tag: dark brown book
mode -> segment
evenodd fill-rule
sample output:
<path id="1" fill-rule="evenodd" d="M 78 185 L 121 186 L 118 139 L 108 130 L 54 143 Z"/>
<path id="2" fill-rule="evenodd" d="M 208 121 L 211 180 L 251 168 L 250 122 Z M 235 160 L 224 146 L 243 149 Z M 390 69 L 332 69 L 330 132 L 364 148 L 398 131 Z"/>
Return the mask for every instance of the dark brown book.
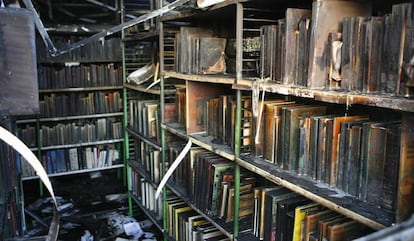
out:
<path id="1" fill-rule="evenodd" d="M 333 241 L 340 241 L 344 240 L 353 233 L 354 233 L 362 228 L 362 225 L 356 221 L 352 220 L 351 221 L 343 222 L 344 223 L 333 224 L 328 226 L 328 232 L 327 234 L 328 240 Z"/>
<path id="2" fill-rule="evenodd" d="M 337 178 L 336 178 L 338 171 L 338 164 L 339 160 L 338 155 L 338 147 L 340 134 L 341 124 L 346 121 L 357 120 L 362 120 L 368 118 L 364 116 L 344 116 L 340 117 L 335 117 L 333 122 L 332 141 L 332 152 L 329 160 L 328 161 L 330 165 L 330 178 L 329 183 L 332 187 L 337 185 Z"/>
<path id="3" fill-rule="evenodd" d="M 343 19 L 343 18 L 353 16 L 367 16 L 371 15 L 371 9 L 365 4 L 361 2 L 351 1 L 323 1 L 323 5 L 318 0 L 312 3 L 312 14 L 309 61 L 309 79 L 308 86 L 314 88 L 324 88 L 326 78 L 322 77 L 327 75 L 326 64 L 326 53 L 325 48 L 328 34 L 331 32 L 339 32 L 339 27 Z"/>
<path id="4" fill-rule="evenodd" d="M 318 223 L 321 218 L 323 218 L 335 215 L 337 214 L 334 211 L 330 210 L 324 210 L 322 211 L 310 214 L 305 216 L 304 225 L 304 230 L 303 234 L 306 241 L 307 240 L 310 234 L 310 233 L 319 231 L 318 230 Z"/>
<path id="5" fill-rule="evenodd" d="M 284 61 L 285 57 L 284 56 L 285 52 L 284 51 L 286 43 L 286 35 L 285 37 L 286 31 L 286 19 L 284 18 L 282 19 L 278 19 L 277 22 L 277 26 L 276 47 L 276 57 L 275 66 L 276 64 L 275 73 L 275 79 L 277 83 L 281 83 L 283 82 L 284 70 Z"/>
<path id="6" fill-rule="evenodd" d="M 364 58 L 365 62 L 364 65 L 363 86 L 362 91 L 366 93 L 375 93 L 379 91 L 380 79 L 380 72 L 382 57 L 382 49 L 384 37 L 384 17 L 369 17 L 363 26 L 365 30 L 365 47 Z"/>
<path id="7" fill-rule="evenodd" d="M 275 49 L 276 47 L 277 29 L 277 25 L 265 25 L 260 28 L 260 34 L 261 40 L 260 63 L 261 68 L 260 73 L 262 79 L 268 78 L 271 80 L 275 80 L 276 56 L 277 53 Z"/>
<path id="8" fill-rule="evenodd" d="M 199 42 L 199 46 L 198 55 L 194 54 L 196 59 L 198 58 L 197 64 L 198 64 L 197 68 L 197 72 L 192 73 L 199 74 L 223 74 L 226 70 L 226 64 L 225 59 L 224 52 L 226 45 L 226 38 L 210 37 L 200 37 Z"/>
<path id="9" fill-rule="evenodd" d="M 310 48 L 307 46 L 301 46 L 299 43 L 299 34 L 297 34 L 299 30 L 298 28 L 299 24 L 303 18 L 309 18 L 310 20 L 312 14 L 311 10 L 305 9 L 287 8 L 285 15 L 286 20 L 285 31 L 285 40 L 283 65 L 284 67 L 283 84 L 294 85 L 298 70 L 299 51 Z"/>
<path id="10" fill-rule="evenodd" d="M 277 206 L 276 227 L 276 240 L 291 240 L 291 237 L 290 239 L 286 238 L 294 233 L 292 228 L 292 233 L 288 233 L 288 213 L 292 211 L 294 211 L 297 206 L 301 206 L 307 204 L 311 202 L 310 200 L 302 196 L 295 196 L 290 198 L 281 200 L 277 202 Z"/>
<path id="11" fill-rule="evenodd" d="M 299 148 L 298 149 L 299 141 L 299 118 L 304 117 L 316 115 L 323 115 L 326 111 L 326 106 L 316 106 L 304 105 L 302 106 L 287 106 L 282 108 L 282 117 L 281 136 L 282 134 L 281 143 L 281 159 L 283 163 L 283 168 L 290 171 L 297 172 L 298 168 Z"/>
<path id="12" fill-rule="evenodd" d="M 281 110 L 283 106 L 287 105 L 291 105 L 295 102 L 284 102 L 280 103 L 271 103 L 265 104 L 264 117 L 264 147 L 264 155 L 263 153 L 264 159 L 276 164 L 281 162 L 277 158 L 279 152 L 278 151 L 279 144 L 278 143 L 280 137 L 281 119 Z"/>
<path id="13" fill-rule="evenodd" d="M 321 240 L 325 240 L 327 239 L 328 227 L 330 225 L 342 222 L 346 220 L 349 220 L 349 218 L 347 218 L 341 215 L 338 214 L 333 216 L 322 218 L 318 221 L 318 239 Z"/>
<path id="14" fill-rule="evenodd" d="M 259 99 L 257 106 L 257 111 L 256 115 L 253 115 L 253 122 L 254 124 L 252 130 L 253 130 L 253 134 L 254 140 L 252 148 L 255 156 L 258 157 L 263 157 L 265 145 L 264 146 L 265 140 L 265 136 L 267 132 L 268 131 L 272 131 L 271 126 L 266 126 L 267 124 L 266 120 L 267 116 L 266 111 L 266 107 L 270 105 L 276 105 L 286 103 L 286 101 L 282 100 L 278 100 L 260 101 Z"/>
<path id="15" fill-rule="evenodd" d="M 389 76 L 388 80 L 393 83 L 395 83 L 396 88 L 394 93 L 399 96 L 404 96 L 408 93 L 407 90 L 407 83 L 413 76 L 409 77 L 408 68 L 404 68 L 404 65 L 411 62 L 412 57 L 412 53 L 413 49 L 412 42 L 413 36 L 414 34 L 412 30 L 414 26 L 413 5 L 410 1 L 409 3 L 396 4 L 392 6 L 392 19 L 391 46 L 391 60 L 397 60 L 395 61 L 389 61 Z"/>

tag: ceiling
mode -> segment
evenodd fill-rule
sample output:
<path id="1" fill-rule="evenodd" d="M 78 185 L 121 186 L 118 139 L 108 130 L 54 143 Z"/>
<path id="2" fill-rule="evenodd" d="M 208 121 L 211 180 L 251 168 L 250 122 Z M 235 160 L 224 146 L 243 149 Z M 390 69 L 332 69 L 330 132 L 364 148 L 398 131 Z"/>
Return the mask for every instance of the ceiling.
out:
<path id="1" fill-rule="evenodd" d="M 115 25 L 121 23 L 121 12 L 120 10 L 123 3 L 124 9 L 128 9 L 125 13 L 126 17 L 124 18 L 127 20 L 148 12 L 151 8 L 150 4 L 150 0 L 69 0 L 31 0 L 42 21 L 45 26 L 62 25 L 92 25 L 96 24 L 101 25 Z M 22 0 L 20 0 L 20 4 L 23 8 L 25 6 Z M 13 0 L 3 0 L 5 4 Z"/>

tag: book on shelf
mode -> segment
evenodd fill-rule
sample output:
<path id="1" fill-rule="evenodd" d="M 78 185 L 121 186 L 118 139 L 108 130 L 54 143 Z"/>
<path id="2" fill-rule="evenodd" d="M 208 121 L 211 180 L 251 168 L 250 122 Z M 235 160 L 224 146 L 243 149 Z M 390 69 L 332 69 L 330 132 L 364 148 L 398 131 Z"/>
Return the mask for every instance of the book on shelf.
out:
<path id="1" fill-rule="evenodd" d="M 279 144 L 281 128 L 281 113 L 282 107 L 294 104 L 294 102 L 285 101 L 283 102 L 277 102 L 265 103 L 264 116 L 264 129 L 263 127 L 264 135 L 264 150 L 263 157 L 272 163 L 278 163 L 282 162 L 278 159 L 279 151 Z"/>
<path id="2" fill-rule="evenodd" d="M 276 230 L 277 226 L 276 226 L 278 211 L 277 207 L 278 209 L 277 203 L 282 200 L 293 197 L 299 195 L 285 188 L 280 188 L 266 193 L 265 202 L 266 207 L 264 231 L 264 240 L 269 241 L 275 241 L 278 234 L 280 230 Z"/>
<path id="3" fill-rule="evenodd" d="M 299 241 L 304 239 L 304 235 L 303 234 L 305 226 L 304 223 L 306 215 L 317 212 L 324 209 L 324 208 L 321 204 L 317 203 L 309 203 L 311 204 L 306 204 L 295 208 L 294 221 L 293 237 L 292 238 L 293 241 Z"/>
<path id="4" fill-rule="evenodd" d="M 188 240 L 188 235 L 187 237 L 189 226 L 189 220 L 191 217 L 200 216 L 195 210 L 192 209 L 190 210 L 178 213 L 178 238 L 175 240 Z"/>
<path id="5" fill-rule="evenodd" d="M 280 163 L 282 168 L 289 171 L 298 172 L 298 168 L 299 150 L 298 145 L 300 138 L 299 119 L 308 116 L 312 116 L 321 115 L 325 114 L 326 110 L 326 106 L 297 105 L 292 106 L 286 106 L 282 107 L 282 117 L 281 134 L 280 149 L 281 156 L 280 160 L 284 163 Z"/>
<path id="6" fill-rule="evenodd" d="M 338 214 L 339 215 L 330 216 L 322 218 L 318 221 L 318 231 L 314 233 L 317 233 L 318 240 L 323 240 L 328 238 L 328 227 L 334 225 L 344 222 L 349 221 L 350 219 Z"/>
<path id="7" fill-rule="evenodd" d="M 260 64 L 261 68 L 260 71 L 260 75 L 262 79 L 268 78 L 271 80 L 277 80 L 276 76 L 276 56 L 278 52 L 276 51 L 276 47 L 277 31 L 278 25 L 265 25 L 260 27 L 261 47 L 262 49 L 260 53 Z M 280 77 L 278 80 L 281 80 Z"/>
<path id="8" fill-rule="evenodd" d="M 289 217 L 287 213 L 294 211 L 296 207 L 307 204 L 311 202 L 310 200 L 302 196 L 295 196 L 290 198 L 284 199 L 277 202 L 276 228 L 276 240 L 292 240 L 293 233 L 294 217 Z"/>
<path id="9" fill-rule="evenodd" d="M 336 177 L 337 188 L 356 196 L 357 190 L 358 178 L 361 173 L 360 168 L 360 153 L 362 133 L 362 126 L 364 122 L 368 121 L 368 119 L 362 119 L 360 120 L 351 120 L 342 122 L 341 124 L 338 141 L 338 167 Z"/>
<path id="10" fill-rule="evenodd" d="M 368 118 L 365 116 L 336 116 L 338 117 L 334 117 L 333 121 L 332 138 L 332 148 L 331 155 L 328 161 L 329 163 L 330 168 L 329 173 L 330 173 L 329 184 L 332 186 L 336 187 L 337 185 L 337 178 L 336 178 L 338 171 L 338 165 L 339 161 L 338 152 L 339 138 L 340 136 L 341 124 L 346 121 L 357 120 L 365 120 Z"/>
<path id="11" fill-rule="evenodd" d="M 297 80 L 295 79 L 300 76 L 304 76 L 304 74 L 298 74 L 306 68 L 298 68 L 300 67 L 305 67 L 298 62 L 307 57 L 305 52 L 309 47 L 309 43 L 306 37 L 300 34 L 300 29 L 298 29 L 299 24 L 301 23 L 302 19 L 310 19 L 312 15 L 312 11 L 307 9 L 287 8 L 285 14 L 285 41 L 283 58 L 283 84 L 290 85 L 296 84 L 303 81 L 303 79 Z M 301 33 L 306 35 L 306 33 Z"/>
<path id="12" fill-rule="evenodd" d="M 327 36 L 332 32 L 339 32 L 341 22 L 345 17 L 360 16 L 367 16 L 371 14 L 371 9 L 368 4 L 355 1 L 337 1 L 331 2 L 327 1 L 323 1 L 321 5 L 320 2 L 312 2 L 312 12 L 310 36 L 308 74 L 309 75 L 307 86 L 311 88 L 325 88 L 326 84 L 326 77 L 328 72 L 327 70 L 325 61 L 320 61 L 321 59 L 326 60 L 326 54 L 325 48 L 327 41 Z"/>

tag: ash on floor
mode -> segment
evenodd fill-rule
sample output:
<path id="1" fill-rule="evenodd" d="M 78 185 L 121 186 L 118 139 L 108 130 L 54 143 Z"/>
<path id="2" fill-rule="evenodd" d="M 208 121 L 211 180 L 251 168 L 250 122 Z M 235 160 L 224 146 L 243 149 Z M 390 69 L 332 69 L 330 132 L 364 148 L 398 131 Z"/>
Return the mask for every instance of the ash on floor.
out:
<path id="1" fill-rule="evenodd" d="M 110 241 L 114 240 L 118 241 L 131 240 L 162 240 L 162 234 L 145 215 L 142 211 L 135 207 L 133 217 L 129 216 L 127 190 L 123 183 L 122 179 L 118 179 L 116 171 L 108 171 L 85 174 L 81 174 L 58 177 L 51 178 L 52 183 L 59 206 L 60 227 L 58 240 L 65 241 L 72 241 L 76 240 L 85 241 Z M 26 237 L 32 237 L 46 235 L 49 227 L 50 221 L 52 217 L 53 205 L 49 197 L 39 197 L 39 181 L 29 181 L 23 183 L 25 199 L 26 218 L 27 232 Z"/>

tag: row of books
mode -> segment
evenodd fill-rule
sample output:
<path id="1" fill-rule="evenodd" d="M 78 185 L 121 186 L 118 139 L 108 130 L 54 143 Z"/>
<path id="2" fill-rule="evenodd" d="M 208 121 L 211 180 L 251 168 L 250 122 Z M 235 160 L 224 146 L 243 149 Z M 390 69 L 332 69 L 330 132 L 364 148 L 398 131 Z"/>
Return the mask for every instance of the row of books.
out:
<path id="1" fill-rule="evenodd" d="M 331 3 L 333 11 L 328 11 L 321 5 L 314 4 L 312 10 L 288 8 L 283 19 L 279 19 L 275 25 L 266 25 L 261 27 L 261 55 L 260 62 L 261 78 L 287 85 L 293 85 L 367 93 L 376 93 L 390 95 L 403 96 L 407 95 L 409 76 L 408 69 L 404 66 L 411 61 L 412 48 L 409 41 L 413 35 L 413 17 L 409 14 L 412 10 L 412 3 L 396 4 L 392 6 L 392 12 L 381 16 L 369 16 L 369 8 L 362 4 L 350 2 L 348 3 Z M 328 16 L 323 16 L 331 21 L 338 21 L 339 28 L 332 28 L 321 22 L 319 15 L 311 12 L 325 12 L 329 12 Z M 343 9 L 353 9 L 349 12 L 343 11 Z"/>
<path id="2" fill-rule="evenodd" d="M 304 240 L 308 241 L 323 240 L 337 241 L 342 240 L 351 240 L 363 236 L 372 231 L 366 226 L 327 208 L 281 186 L 269 185 L 254 188 L 254 198 L 255 206 L 253 218 L 253 234 L 261 240 L 268 241 L 291 241 Z"/>
<path id="3" fill-rule="evenodd" d="M 123 137 L 122 122 L 111 118 L 100 118 L 87 122 L 73 122 L 68 124 L 60 123 L 50 126 L 42 125 L 39 131 L 39 138 L 40 142 L 39 145 L 43 147 L 61 145 L 75 144 L 117 139 L 121 139 Z M 36 138 L 37 136 L 35 127 L 29 125 L 20 130 L 23 142 L 30 147 L 36 146 Z"/>
<path id="4" fill-rule="evenodd" d="M 74 92 L 66 94 L 60 93 L 54 93 L 42 96 L 39 102 L 40 112 L 40 117 L 45 118 L 62 117 L 67 116 L 86 115 L 118 112 L 122 110 L 122 102 L 120 92 L 118 91 L 110 92 L 98 91 L 96 92 L 88 92 L 86 93 Z"/>
<path id="5" fill-rule="evenodd" d="M 78 63 L 68 63 L 64 65 L 40 65 L 38 69 L 38 81 L 39 89 L 73 88 L 107 86 L 118 86 L 122 85 L 123 80 L 122 76 L 123 72 L 122 67 L 113 63 L 107 64 L 85 64 L 77 62 Z"/>
<path id="6" fill-rule="evenodd" d="M 169 236 L 175 240 L 186 241 L 220 241 L 231 240 L 225 235 L 221 231 L 193 209 L 179 197 L 173 194 L 168 194 L 166 200 L 166 209 L 167 213 L 166 220 L 168 231 Z"/>
<path id="7" fill-rule="evenodd" d="M 131 168 L 128 174 L 130 176 L 131 184 L 129 187 L 129 191 L 135 196 L 143 207 L 148 211 L 152 213 L 154 218 L 161 221 L 163 214 L 163 208 L 162 210 L 163 205 L 162 198 L 155 199 L 155 195 L 156 189 L 151 181 L 146 180 L 145 178 L 141 176 L 139 172 Z"/>
<path id="8" fill-rule="evenodd" d="M 59 173 L 78 170 L 105 167 L 109 167 L 118 162 L 120 158 L 118 150 L 112 145 L 108 145 L 110 146 L 93 147 L 62 149 L 46 151 L 42 153 L 41 161 L 48 174 Z M 34 176 L 37 174 L 32 167 L 22 158 L 21 162 L 22 170 L 22 177 L 28 177 Z"/>
<path id="9" fill-rule="evenodd" d="M 259 102 L 259 108 L 263 108 L 261 122 L 256 120 L 254 133 L 258 141 L 253 142 L 254 155 L 259 156 L 285 170 L 306 176 L 340 189 L 363 200 L 390 210 L 395 210 L 395 198 L 397 190 L 398 170 L 400 155 L 401 129 L 401 120 L 376 121 L 372 120 L 366 115 L 360 115 L 328 114 L 326 106 L 308 105 L 290 101 L 278 100 Z"/>
<path id="10" fill-rule="evenodd" d="M 190 120 L 195 122 L 195 124 L 202 127 L 201 129 L 213 138 L 213 143 L 221 144 L 233 147 L 235 142 L 235 125 L 236 107 L 237 105 L 235 95 L 217 95 L 219 96 L 208 98 L 200 98 L 196 101 L 195 120 Z M 243 153 L 251 151 L 251 138 L 252 114 L 252 105 L 251 96 L 242 96 L 241 100 L 242 102 L 242 117 L 242 126 L 240 135 L 241 139 L 241 150 Z M 185 103 L 186 97 L 185 89 L 184 88 L 176 92 L 177 100 L 176 104 L 177 118 L 177 122 L 183 125 L 187 125 L 186 114 L 186 107 Z"/>
<path id="11" fill-rule="evenodd" d="M 129 127 L 136 131 L 145 136 L 160 141 L 160 134 L 159 111 L 159 107 L 160 103 L 159 100 L 129 100 Z"/>
<path id="12" fill-rule="evenodd" d="M 133 139 L 134 147 L 135 161 L 139 163 L 149 176 L 154 183 L 159 183 L 161 179 L 162 162 L 160 152 L 161 151 L 144 142 L 137 139 Z M 166 163 L 168 166 L 168 159 Z"/>
<path id="13" fill-rule="evenodd" d="M 183 190 L 194 205 L 201 211 L 214 218 L 219 218 L 226 222 L 232 222 L 234 215 L 234 175 L 235 163 L 202 148 L 197 147 L 193 147 L 174 172 L 171 181 L 178 187 Z M 254 206 L 253 190 L 259 181 L 256 177 L 243 174 L 241 180 L 240 212 L 238 217 L 245 218 L 251 217 Z M 173 160 L 177 157 L 184 145 L 176 143 L 169 146 L 169 153 L 168 158 Z"/>
<path id="14" fill-rule="evenodd" d="M 258 239 L 267 241 L 282 240 L 325 240 L 329 238 L 333 240 L 341 240 L 352 235 L 354 238 L 365 235 L 369 230 L 361 224 L 327 209 L 320 204 L 314 203 L 310 200 L 281 186 L 265 184 L 265 182 L 253 174 L 242 170 L 240 184 L 240 201 L 239 218 L 251 220 L 249 228 Z M 202 148 L 193 148 L 188 156 L 175 171 L 175 176 L 171 178 L 175 184 L 185 188 L 189 199 L 201 211 L 212 217 L 222 218 L 226 222 L 232 221 L 234 216 L 234 169 L 236 164 Z M 178 148 L 174 153 L 180 153 Z"/>
<path id="15" fill-rule="evenodd" d="M 37 41 L 37 51 L 40 61 L 107 61 L 109 60 L 118 61 L 122 60 L 121 50 L 121 39 L 118 37 L 112 37 L 110 38 L 100 39 L 88 44 L 72 50 L 64 54 L 62 54 L 56 57 L 51 57 L 42 41 Z M 84 38 L 89 37 L 86 35 L 73 35 L 67 36 L 62 35 L 58 36 L 52 36 L 52 40 L 55 46 L 58 50 L 65 48 L 73 44 L 78 42 Z"/>
<path id="16" fill-rule="evenodd" d="M 213 31 L 209 29 L 196 27 L 180 27 L 180 31 L 175 34 L 175 48 L 176 52 L 175 57 L 176 71 L 181 73 L 204 74 L 218 74 L 226 72 L 226 65 L 224 52 L 226 47 L 226 38 L 222 38 L 216 37 Z"/>

